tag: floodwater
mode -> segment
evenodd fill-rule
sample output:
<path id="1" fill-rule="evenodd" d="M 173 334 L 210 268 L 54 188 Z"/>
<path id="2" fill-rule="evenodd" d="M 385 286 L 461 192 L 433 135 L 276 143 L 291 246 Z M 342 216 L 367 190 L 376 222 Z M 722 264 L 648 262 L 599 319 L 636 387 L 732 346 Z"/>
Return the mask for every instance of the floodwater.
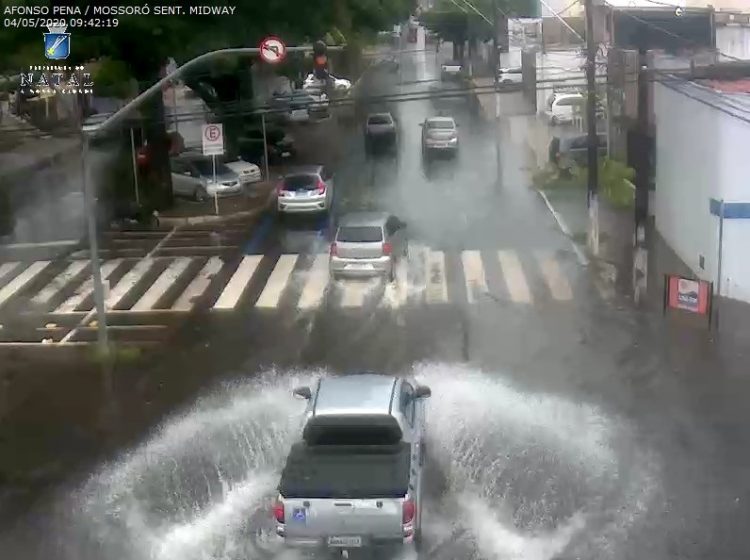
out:
<path id="1" fill-rule="evenodd" d="M 430 387 L 427 492 L 424 516 L 424 557 L 547 560 L 560 557 L 614 558 L 629 529 L 647 509 L 658 480 L 658 469 L 647 451 L 636 447 L 626 424 L 591 405 L 570 402 L 553 395 L 524 393 L 503 382 L 500 374 L 449 364 L 427 363 L 415 365 L 411 374 Z M 56 558 L 62 560 L 228 560 L 295 557 L 276 542 L 270 510 L 285 454 L 296 436 L 304 403 L 291 397 L 293 386 L 310 383 L 326 371 L 268 371 L 253 380 L 228 384 L 213 390 L 185 411 L 168 420 L 143 443 L 98 470 L 78 488 L 66 491 L 54 506 L 35 517 L 27 538 L 1 544 L 17 558 Z"/>

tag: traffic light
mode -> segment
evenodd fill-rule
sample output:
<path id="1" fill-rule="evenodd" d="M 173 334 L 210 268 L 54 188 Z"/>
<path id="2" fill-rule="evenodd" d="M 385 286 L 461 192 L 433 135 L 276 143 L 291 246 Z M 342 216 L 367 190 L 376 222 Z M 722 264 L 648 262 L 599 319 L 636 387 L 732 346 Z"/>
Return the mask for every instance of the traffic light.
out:
<path id="1" fill-rule="evenodd" d="M 325 42 L 319 40 L 314 43 L 313 46 L 314 74 L 317 79 L 326 80 L 328 76 L 327 46 Z"/>

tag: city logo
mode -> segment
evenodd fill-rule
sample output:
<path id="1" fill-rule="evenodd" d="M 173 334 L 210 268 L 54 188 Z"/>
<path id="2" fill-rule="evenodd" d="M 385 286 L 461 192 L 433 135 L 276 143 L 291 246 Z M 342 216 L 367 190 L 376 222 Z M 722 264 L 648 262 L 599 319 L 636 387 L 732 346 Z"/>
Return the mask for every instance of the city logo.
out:
<path id="1" fill-rule="evenodd" d="M 20 73 L 20 90 L 29 96 L 50 96 L 56 93 L 69 94 L 93 94 L 94 83 L 91 77 L 91 73 L 86 71 L 85 66 L 29 66 L 29 72 Z"/>
<path id="2" fill-rule="evenodd" d="M 49 32 L 43 34 L 44 38 L 44 50 L 46 58 L 52 60 L 62 60 L 67 59 L 70 54 L 70 33 L 66 33 L 67 25 L 49 25 L 47 27 Z"/>

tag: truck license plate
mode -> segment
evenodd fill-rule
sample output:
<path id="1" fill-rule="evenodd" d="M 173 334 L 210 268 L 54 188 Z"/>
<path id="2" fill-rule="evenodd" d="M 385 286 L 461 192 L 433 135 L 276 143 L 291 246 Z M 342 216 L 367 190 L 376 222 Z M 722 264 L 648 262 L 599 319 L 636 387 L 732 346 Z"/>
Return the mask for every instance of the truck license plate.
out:
<path id="1" fill-rule="evenodd" d="M 362 547 L 362 536 L 332 536 L 328 538 L 328 546 L 333 547 Z"/>

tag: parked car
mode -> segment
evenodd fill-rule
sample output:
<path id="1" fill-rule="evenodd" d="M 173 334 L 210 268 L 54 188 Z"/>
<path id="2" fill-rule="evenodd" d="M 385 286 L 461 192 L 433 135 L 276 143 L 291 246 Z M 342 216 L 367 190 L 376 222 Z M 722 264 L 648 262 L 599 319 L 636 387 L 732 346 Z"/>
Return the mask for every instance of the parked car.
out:
<path id="1" fill-rule="evenodd" d="M 501 84 L 523 83 L 522 72 L 522 67 L 515 67 L 513 68 L 502 68 L 498 69 L 498 79 Z"/>
<path id="2" fill-rule="evenodd" d="M 546 114 L 550 124 L 555 125 L 565 123 L 569 123 L 573 121 L 575 107 L 583 108 L 585 104 L 585 99 L 583 95 L 579 93 L 555 93 L 549 99 Z"/>
<path id="3" fill-rule="evenodd" d="M 277 209 L 279 214 L 308 213 L 325 213 L 331 209 L 334 193 L 334 174 L 327 166 L 319 165 L 307 165 L 290 169 L 285 176 L 281 178 L 277 186 Z"/>
<path id="4" fill-rule="evenodd" d="M 315 552 L 336 552 L 337 557 L 349 558 L 343 551 L 368 549 L 372 557 L 397 557 L 417 550 L 421 541 L 426 437 L 426 399 L 431 396 L 431 389 L 411 379 L 368 373 L 320 379 L 314 387 L 304 386 L 294 389 L 294 395 L 308 401 L 301 422 L 301 434 L 287 456 L 278 487 L 278 496 L 273 508 L 277 534 L 285 546 Z"/>
<path id="5" fill-rule="evenodd" d="M 428 157 L 437 152 L 448 153 L 455 155 L 459 148 L 458 127 L 455 121 L 452 117 L 439 116 L 427 118 L 424 122 L 419 124 L 422 128 L 422 153 L 423 157 Z"/>
<path id="6" fill-rule="evenodd" d="M 367 153 L 381 147 L 394 149 L 397 145 L 397 124 L 391 113 L 375 113 L 367 116 L 364 133 L 365 137 L 365 146 Z"/>
<path id="7" fill-rule="evenodd" d="M 269 123 L 266 127 L 266 137 L 268 144 L 268 149 L 269 163 L 273 164 L 285 161 L 293 157 L 296 152 L 293 139 L 284 129 Z M 238 140 L 238 150 L 241 157 L 244 161 L 258 163 L 262 162 L 264 155 L 264 140 L 263 131 L 261 126 L 252 126 L 244 129 L 242 134 Z"/>
<path id="8" fill-rule="evenodd" d="M 329 114 L 329 104 L 327 95 L 324 93 L 313 94 L 307 91 L 295 91 L 290 97 L 288 119 L 292 122 L 307 122 L 313 119 L 326 118 Z"/>
<path id="9" fill-rule="evenodd" d="M 408 257 L 408 241 L 406 224 L 395 216 L 382 212 L 354 212 L 343 216 L 339 223 L 334 239 L 330 247 L 330 257 L 329 262 L 331 277 L 336 278 L 344 276 L 364 277 L 371 276 L 383 276 L 392 281 L 395 277 L 395 267 L 399 259 Z"/>
<path id="10" fill-rule="evenodd" d="M 224 157 L 219 160 L 240 177 L 240 181 L 243 186 L 260 181 L 262 177 L 260 167 L 255 163 L 244 161 L 241 157 L 232 161 L 227 161 Z"/>
<path id="11" fill-rule="evenodd" d="M 184 153 L 170 159 L 171 172 L 174 195 L 189 197 L 199 202 L 215 196 L 223 197 L 237 195 L 243 192 L 242 186 L 239 175 L 224 164 L 216 161 L 214 182 L 214 167 L 211 158 L 200 154 Z"/>
<path id="12" fill-rule="evenodd" d="M 575 166 L 587 166 L 588 148 L 588 137 L 585 133 L 569 137 L 553 137 L 550 143 L 549 152 L 549 156 L 550 162 L 562 170 L 570 170 Z M 607 134 L 598 134 L 598 157 L 604 157 L 607 153 Z"/>
<path id="13" fill-rule="evenodd" d="M 458 78 L 462 74 L 463 68 L 461 62 L 453 60 L 455 61 L 447 61 L 441 65 L 441 80 L 450 80 Z"/>

